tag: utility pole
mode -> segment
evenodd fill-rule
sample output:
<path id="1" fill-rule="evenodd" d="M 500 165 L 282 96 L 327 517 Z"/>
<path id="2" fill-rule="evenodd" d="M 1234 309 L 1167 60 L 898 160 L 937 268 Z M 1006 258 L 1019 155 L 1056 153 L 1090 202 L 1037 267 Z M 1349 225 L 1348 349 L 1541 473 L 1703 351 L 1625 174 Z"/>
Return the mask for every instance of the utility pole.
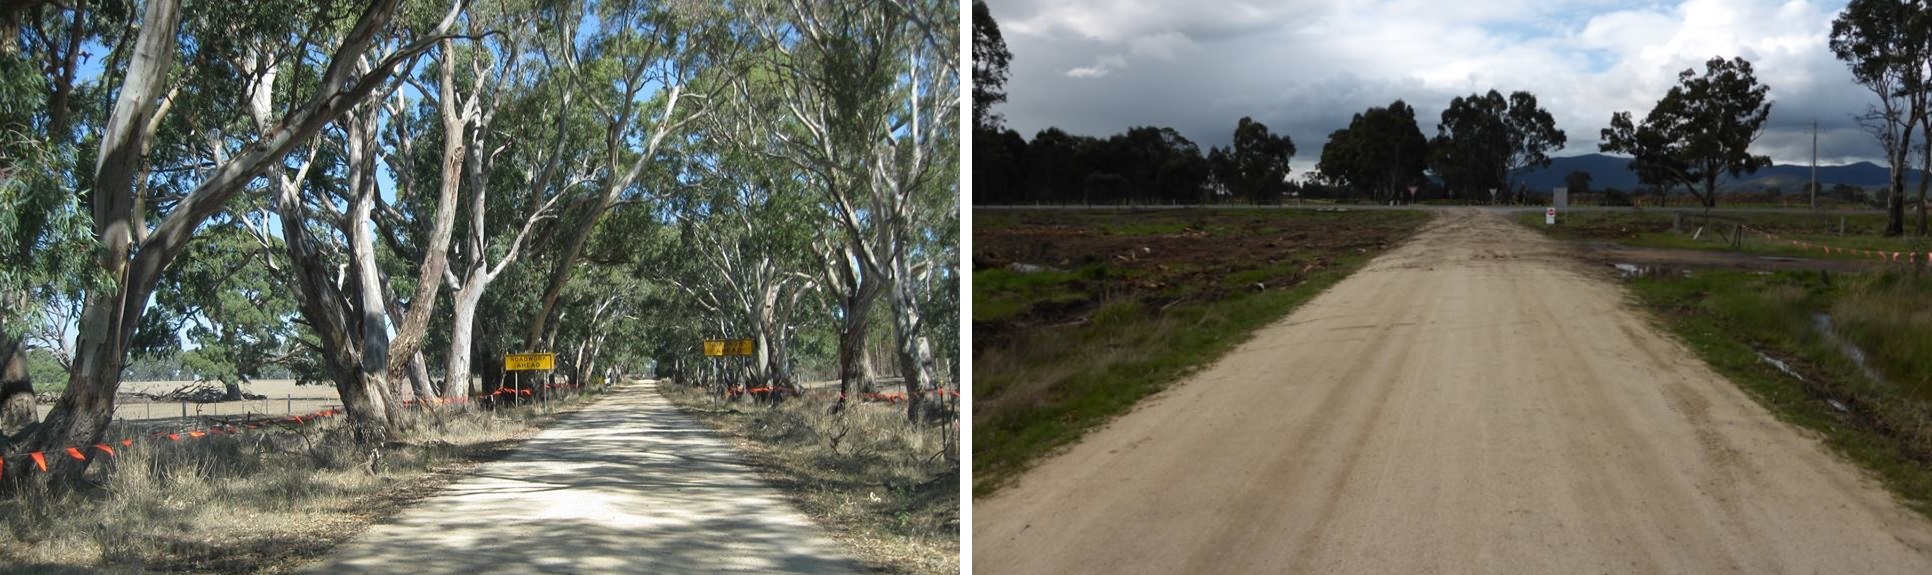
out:
<path id="1" fill-rule="evenodd" d="M 1810 194 L 1810 206 L 1814 211 L 1817 209 L 1816 194 L 1818 185 L 1817 178 L 1817 152 L 1818 130 L 1818 124 L 1815 120 L 1812 122 L 1813 140 Z"/>

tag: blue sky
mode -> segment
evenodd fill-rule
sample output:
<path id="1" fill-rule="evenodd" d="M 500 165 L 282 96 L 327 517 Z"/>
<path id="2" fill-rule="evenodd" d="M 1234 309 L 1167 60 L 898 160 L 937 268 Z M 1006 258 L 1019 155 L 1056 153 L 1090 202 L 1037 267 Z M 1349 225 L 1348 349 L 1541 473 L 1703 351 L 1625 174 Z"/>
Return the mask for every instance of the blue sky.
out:
<path id="1" fill-rule="evenodd" d="M 1612 112 L 1629 110 L 1642 117 L 1685 70 L 1716 56 L 1751 59 L 1760 81 L 1772 87 L 1773 115 L 1753 150 L 1785 163 L 1808 163 L 1811 152 L 1810 122 L 1821 123 L 1820 162 L 1830 164 L 1879 159 L 1879 147 L 1850 118 L 1874 101 L 1826 47 L 1830 24 L 1844 1 L 1706 0 L 1655 2 L 1588 0 L 1445 2 L 1426 0 L 1293 0 L 1282 2 L 1159 0 L 987 0 L 1014 56 L 1003 113 L 1008 125 L 1029 138 L 1047 126 L 1103 137 L 1139 125 L 1171 126 L 1203 147 L 1226 144 L 1238 118 L 1248 115 L 1292 136 L 1300 150 L 1292 162 L 1296 175 L 1312 169 L 1328 132 L 1344 126 L 1353 114 L 1401 98 L 1416 108 L 1423 133 L 1433 135 L 1442 108 L 1455 96 L 1494 90 L 1533 92 L 1571 141 L 1558 155 L 1593 153 Z"/>

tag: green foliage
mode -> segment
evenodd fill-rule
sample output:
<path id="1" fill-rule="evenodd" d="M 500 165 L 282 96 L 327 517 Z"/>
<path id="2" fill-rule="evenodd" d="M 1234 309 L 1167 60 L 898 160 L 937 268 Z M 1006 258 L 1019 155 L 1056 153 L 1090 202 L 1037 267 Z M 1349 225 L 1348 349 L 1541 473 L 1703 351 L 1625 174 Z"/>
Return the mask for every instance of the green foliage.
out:
<path id="1" fill-rule="evenodd" d="M 998 133 L 1003 118 L 990 111 L 993 105 L 1006 101 L 1004 86 L 1009 74 L 1008 68 L 1013 55 L 1007 48 L 997 24 L 983 0 L 974 0 L 972 9 L 973 47 L 973 126 L 975 130 Z"/>
<path id="2" fill-rule="evenodd" d="M 1355 115 L 1348 126 L 1332 133 L 1323 149 L 1317 169 L 1326 177 L 1337 181 L 1348 188 L 1369 191 L 1372 199 L 1379 201 L 1395 198 L 1404 198 L 1405 186 L 1423 184 L 1429 155 L 1428 143 L 1417 125 L 1413 109 L 1400 99 L 1385 107 L 1375 107 Z"/>
<path id="3" fill-rule="evenodd" d="M 1443 179 L 1452 196 L 1499 201 L 1513 192 L 1514 174 L 1525 168 L 1547 166 L 1550 162 L 1547 152 L 1563 148 L 1567 136 L 1555 127 L 1552 114 L 1539 106 L 1534 95 L 1523 91 L 1513 92 L 1506 98 L 1495 89 L 1485 94 L 1454 98 L 1442 113 L 1437 136 L 1430 141 L 1430 169 Z M 1499 193 L 1493 197 L 1486 197 L 1492 189 Z"/>
<path id="4" fill-rule="evenodd" d="M 164 275 L 149 317 L 170 327 L 169 334 L 180 332 L 192 347 L 181 353 L 182 366 L 199 377 L 235 385 L 260 377 L 272 365 L 285 363 L 296 310 L 294 302 L 267 263 L 281 248 L 278 241 L 264 246 L 237 225 L 218 225 L 203 233 Z M 151 345 L 148 353 L 168 353 L 167 347 Z"/>
<path id="5" fill-rule="evenodd" d="M 44 105 L 45 80 L 25 56 L 0 51 L 0 331 L 17 338 L 30 328 L 51 321 L 49 306 L 75 301 L 88 288 L 107 285 L 104 278 L 84 272 L 95 255 L 91 218 L 72 188 L 76 159 L 75 148 L 43 137 L 48 119 Z"/>
<path id="6" fill-rule="evenodd" d="M 1289 171 L 1289 161 L 1297 151 L 1289 135 L 1273 136 L 1266 125 L 1245 116 L 1238 121 L 1230 148 L 1225 153 L 1213 148 L 1209 158 L 1209 167 L 1216 179 L 1234 195 L 1256 203 L 1272 203 L 1279 198 Z"/>
<path id="7" fill-rule="evenodd" d="M 1631 168 L 1645 184 L 1662 187 L 1683 184 L 1708 207 L 1715 206 L 1717 178 L 1727 172 L 1734 178 L 1772 164 L 1768 156 L 1749 154 L 1749 144 L 1759 136 L 1772 106 L 1766 101 L 1769 87 L 1756 82 L 1750 62 L 1741 58 L 1726 60 L 1720 57 L 1709 60 L 1701 77 L 1691 68 L 1679 73 L 1679 84 L 1671 88 L 1639 125 L 1634 125 L 1629 112 L 1614 113 L 1610 127 L 1603 130 L 1600 151 L 1632 155 Z"/>

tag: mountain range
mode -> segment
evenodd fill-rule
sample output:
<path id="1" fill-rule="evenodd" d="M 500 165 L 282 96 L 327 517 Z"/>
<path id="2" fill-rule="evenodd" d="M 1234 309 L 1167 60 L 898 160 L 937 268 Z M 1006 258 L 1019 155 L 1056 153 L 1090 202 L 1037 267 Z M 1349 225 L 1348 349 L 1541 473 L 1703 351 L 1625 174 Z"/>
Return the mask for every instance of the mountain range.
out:
<path id="1" fill-rule="evenodd" d="M 1565 179 L 1570 172 L 1580 170 L 1591 175 L 1591 189 L 1615 188 L 1628 191 L 1639 187 L 1636 175 L 1628 169 L 1629 158 L 1597 154 L 1552 158 L 1551 166 L 1529 170 L 1517 176 L 1517 180 L 1533 192 L 1547 193 L 1553 188 L 1566 186 Z M 1756 192 L 1775 187 L 1786 193 L 1802 192 L 1811 178 L 1811 166 L 1805 165 L 1777 164 L 1734 179 L 1726 175 L 1719 177 L 1719 193 Z M 1889 171 L 1887 167 L 1869 162 L 1860 162 L 1846 165 L 1817 166 L 1817 177 L 1822 190 L 1840 184 L 1863 188 L 1880 188 L 1889 184 Z M 1915 187 L 1924 172 L 1912 170 L 1906 175 L 1907 187 Z"/>

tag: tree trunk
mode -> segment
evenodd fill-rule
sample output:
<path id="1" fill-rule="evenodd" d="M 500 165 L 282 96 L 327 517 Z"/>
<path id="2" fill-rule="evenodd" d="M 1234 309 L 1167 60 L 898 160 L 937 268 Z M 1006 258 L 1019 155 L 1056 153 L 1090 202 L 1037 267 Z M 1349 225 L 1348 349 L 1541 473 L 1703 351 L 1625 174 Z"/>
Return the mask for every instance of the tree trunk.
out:
<path id="1" fill-rule="evenodd" d="M 1889 237 L 1904 235 L 1905 177 L 1910 168 L 1910 144 L 1916 122 L 1908 121 L 1903 129 L 1903 134 L 1894 145 L 1894 149 L 1890 150 L 1891 168 L 1887 207 L 1887 225 L 1883 235 Z"/>
<path id="2" fill-rule="evenodd" d="M 375 200 L 374 181 L 362 183 L 363 192 L 352 207 L 349 217 L 349 236 L 357 286 L 355 308 L 360 317 L 359 375 L 354 385 L 342 388 L 345 411 L 349 412 L 359 440 L 365 442 L 385 440 L 394 429 L 395 417 L 389 408 L 392 402 L 386 374 L 390 363 L 390 349 L 380 271 L 375 260 L 375 250 L 370 218 Z M 375 178 L 374 170 L 369 168 L 361 178 Z M 350 158 L 358 157 L 352 142 Z M 364 151 L 364 158 L 372 158 L 374 154 Z"/>
<path id="3" fill-rule="evenodd" d="M 92 291 L 86 297 L 75 345 L 76 357 L 67 388 L 32 437 L 30 448 L 45 450 L 67 445 L 99 443 L 111 419 L 115 396 L 126 357 L 125 351 L 160 271 L 145 268 L 164 266 L 173 254 L 159 253 L 138 267 L 130 265 L 130 257 L 136 255 L 136 236 L 146 234 L 145 214 L 132 209 L 135 185 L 143 162 L 139 153 L 150 136 L 145 129 L 157 109 L 174 57 L 180 0 L 155 0 L 146 5 L 131 60 L 102 136 L 95 172 L 92 199 L 101 270 L 116 283 L 113 287 Z M 91 460 L 50 458 L 46 483 L 62 485 L 76 485 Z"/>
<path id="4" fill-rule="evenodd" d="M 470 121 L 470 114 L 467 110 L 459 113 L 456 106 L 457 95 L 453 83 L 453 70 L 456 64 L 452 41 L 445 38 L 442 42 L 444 54 L 443 65 L 438 68 L 441 94 L 438 100 L 444 136 L 441 181 L 433 225 L 418 273 L 418 278 L 406 316 L 396 327 L 393 353 L 403 356 L 414 356 L 422 345 L 448 263 L 448 249 L 453 232 L 466 149 L 464 132 Z M 472 93 L 472 99 L 481 95 Z"/>
<path id="5" fill-rule="evenodd" d="M 917 304 L 917 291 L 911 271 L 902 255 L 895 259 L 894 272 L 897 279 L 893 282 L 892 295 L 896 342 L 895 350 L 899 360 L 901 375 L 905 383 L 908 421 L 922 423 L 926 411 L 924 399 L 925 391 L 932 388 L 933 372 L 933 359 L 929 344 L 923 333 L 925 325 Z"/>
<path id="6" fill-rule="evenodd" d="M 480 303 L 484 282 L 480 281 L 476 272 L 472 271 L 469 278 L 453 297 L 453 315 L 450 338 L 451 342 L 446 371 L 446 382 L 444 391 L 445 397 L 459 397 L 467 394 L 472 364 L 471 353 L 475 313 Z"/>
<path id="7" fill-rule="evenodd" d="M 866 370 L 862 364 L 870 302 L 860 302 L 857 297 L 844 298 L 846 304 L 839 334 L 839 359 L 840 403 L 856 399 L 866 375 Z"/>
<path id="8" fill-rule="evenodd" d="M 1918 188 L 1918 234 L 1922 237 L 1928 235 L 1927 208 L 1927 196 L 1928 186 L 1932 184 L 1932 114 L 1923 118 L 1921 122 L 1921 138 L 1924 142 L 1921 147 L 1920 180 Z"/>
<path id="9" fill-rule="evenodd" d="M 412 386 L 412 391 L 415 398 L 420 399 L 428 398 L 437 396 L 432 383 L 426 364 L 426 359 L 422 352 L 418 351 L 412 355 L 408 367 L 408 376 Z"/>
<path id="10" fill-rule="evenodd" d="M 26 359 L 26 347 L 23 342 L 4 334 L 4 326 L 0 326 L 0 450 L 17 437 L 30 430 L 38 420 L 35 395 L 33 391 L 31 375 Z"/>

